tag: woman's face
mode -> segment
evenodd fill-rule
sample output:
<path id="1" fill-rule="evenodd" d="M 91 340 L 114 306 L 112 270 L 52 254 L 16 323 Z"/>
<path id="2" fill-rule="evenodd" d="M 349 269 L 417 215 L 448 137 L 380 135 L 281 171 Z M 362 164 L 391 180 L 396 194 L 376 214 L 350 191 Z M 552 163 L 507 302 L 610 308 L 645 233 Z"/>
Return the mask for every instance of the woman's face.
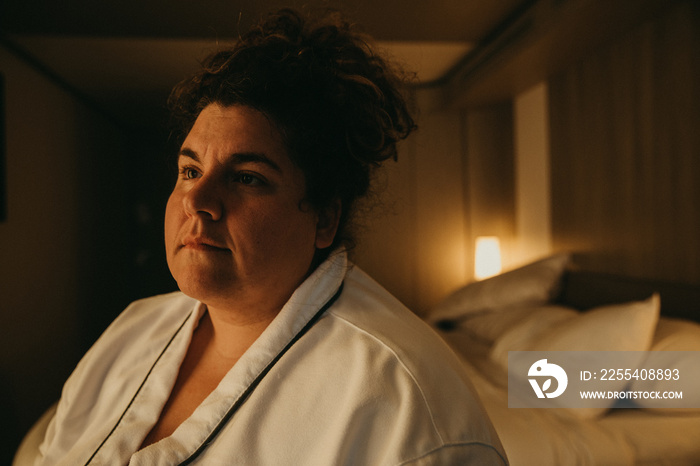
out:
<path id="1" fill-rule="evenodd" d="M 249 107 L 211 104 L 201 112 L 180 150 L 178 162 L 179 173 L 177 183 L 167 203 L 165 221 L 165 240 L 168 265 L 181 290 L 186 294 L 203 302 L 210 307 L 243 311 L 250 315 L 276 313 L 307 275 L 316 249 L 331 246 L 336 226 L 326 221 L 319 222 L 319 214 L 304 203 L 305 183 L 302 171 L 292 163 L 278 131 L 263 114 Z"/>

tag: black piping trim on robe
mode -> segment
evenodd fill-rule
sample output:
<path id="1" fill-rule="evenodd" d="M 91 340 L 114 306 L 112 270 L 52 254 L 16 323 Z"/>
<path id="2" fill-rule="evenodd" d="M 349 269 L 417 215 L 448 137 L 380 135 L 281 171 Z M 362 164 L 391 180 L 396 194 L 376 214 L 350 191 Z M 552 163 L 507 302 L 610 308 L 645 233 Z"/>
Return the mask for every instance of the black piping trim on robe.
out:
<path id="1" fill-rule="evenodd" d="M 343 289 L 344 283 L 341 284 L 337 291 L 319 310 L 278 354 L 268 364 L 237 399 L 229 409 L 217 425 L 210 433 L 205 440 L 190 456 L 180 463 L 180 466 L 189 465 L 213 442 L 216 437 L 237 411 L 250 396 L 255 389 L 274 366 L 291 347 L 306 333 L 311 329 L 320 318 L 335 302 L 339 297 Z M 112 429 L 86 462 L 86 466 L 92 461 L 99 451 L 113 434 L 132 405 L 151 374 L 155 367 L 192 315 L 191 312 L 180 325 L 154 362 L 134 395 Z"/>
<path id="2" fill-rule="evenodd" d="M 231 407 L 218 424 L 212 431 L 199 448 L 185 460 L 178 465 L 182 466 L 189 465 L 201 454 L 214 439 L 248 398 L 263 379 L 272 368 L 282 357 L 302 336 L 308 332 L 326 311 L 333 305 L 340 295 L 345 283 L 341 283 L 340 287 L 324 306 L 320 309 L 294 337 L 261 372 Z"/>

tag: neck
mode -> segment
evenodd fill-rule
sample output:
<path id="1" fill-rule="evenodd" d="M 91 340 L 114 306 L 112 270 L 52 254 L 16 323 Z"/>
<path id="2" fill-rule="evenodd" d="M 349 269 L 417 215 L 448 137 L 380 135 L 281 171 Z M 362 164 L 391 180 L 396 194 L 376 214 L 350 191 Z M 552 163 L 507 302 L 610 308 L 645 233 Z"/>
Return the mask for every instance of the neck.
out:
<path id="1" fill-rule="evenodd" d="M 252 316 L 248 314 L 243 318 L 209 307 L 207 311 L 200 321 L 200 326 L 204 339 L 208 341 L 208 345 L 222 358 L 235 361 L 252 345 L 267 327 L 277 314 Z"/>

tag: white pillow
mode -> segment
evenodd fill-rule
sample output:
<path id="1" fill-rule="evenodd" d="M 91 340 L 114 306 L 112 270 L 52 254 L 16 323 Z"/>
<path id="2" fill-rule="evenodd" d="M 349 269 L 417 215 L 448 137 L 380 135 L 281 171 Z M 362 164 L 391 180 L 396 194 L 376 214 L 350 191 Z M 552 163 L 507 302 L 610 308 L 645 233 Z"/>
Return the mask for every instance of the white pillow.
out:
<path id="1" fill-rule="evenodd" d="M 602 306 L 585 312 L 581 312 L 560 306 L 546 306 L 533 310 L 531 317 L 507 330 L 493 345 L 490 358 L 507 371 L 508 351 L 649 351 L 659 315 L 660 301 L 658 293 L 646 300 L 615 305 Z"/>
<path id="2" fill-rule="evenodd" d="M 548 257 L 513 270 L 482 281 L 471 283 L 457 290 L 448 296 L 428 313 L 427 320 L 432 323 L 444 320 L 459 319 L 472 313 L 490 311 L 511 307 L 516 305 L 523 306 L 541 305 L 550 301 L 558 294 L 561 277 L 570 260 L 570 255 L 562 253 Z"/>
<path id="3" fill-rule="evenodd" d="M 700 324 L 682 319 L 663 317 L 659 320 L 650 350 L 654 352 L 661 352 L 651 354 L 649 359 L 642 364 L 641 368 L 652 369 L 658 369 L 677 368 L 682 379 L 683 403 L 694 408 L 673 408 L 661 407 L 653 400 L 637 399 L 634 403 L 640 407 L 653 408 L 655 412 L 686 414 L 697 414 L 700 403 L 700 371 L 697 363 L 700 350 Z M 672 380 L 666 380 L 646 381 L 633 379 L 629 389 L 633 391 L 679 391 L 679 384 Z"/>
<path id="4" fill-rule="evenodd" d="M 589 311 L 582 312 L 559 306 L 544 306 L 533 310 L 531 316 L 506 331 L 495 342 L 490 353 L 490 359 L 504 371 L 508 371 L 508 351 L 646 351 L 650 348 L 656 325 L 659 318 L 660 300 L 657 293 L 650 298 L 644 301 L 598 307 Z M 616 401 L 611 399 L 609 404 L 600 408 L 571 409 L 564 410 L 567 414 L 582 418 L 592 418 L 604 413 Z M 629 383 L 623 380 L 608 387 L 612 390 L 621 390 Z M 639 364 L 643 361 L 640 357 Z"/>

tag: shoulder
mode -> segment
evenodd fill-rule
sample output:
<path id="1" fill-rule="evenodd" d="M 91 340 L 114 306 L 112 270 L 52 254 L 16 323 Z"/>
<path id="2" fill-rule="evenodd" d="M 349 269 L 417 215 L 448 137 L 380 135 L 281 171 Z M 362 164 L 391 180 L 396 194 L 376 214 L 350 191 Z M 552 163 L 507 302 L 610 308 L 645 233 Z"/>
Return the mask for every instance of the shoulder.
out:
<path id="1" fill-rule="evenodd" d="M 496 458 L 481 464 L 500 464 L 502 448 L 495 432 L 473 388 L 468 375 L 459 359 L 435 331 L 359 268 L 353 266 L 346 275 L 344 292 L 330 312 L 336 326 L 344 325 L 347 336 L 339 339 L 352 349 L 354 359 L 364 352 L 372 355 L 370 370 L 373 380 L 383 384 L 382 389 L 390 392 L 399 404 L 409 403 L 414 413 L 423 413 L 426 417 L 424 425 L 430 425 L 430 436 L 435 440 L 432 449 L 423 450 L 426 454 L 407 464 L 441 464 L 440 459 L 468 457 Z M 360 348 L 359 340 L 366 343 Z"/>
<path id="2" fill-rule="evenodd" d="M 55 416 L 48 428 L 43 451 L 69 451 L 74 443 L 104 428 L 110 421 L 106 421 L 118 411 L 114 408 L 126 405 L 160 351 L 179 335 L 178 342 L 186 340 L 183 330 L 184 324 L 192 319 L 197 302 L 178 292 L 134 301 L 113 321 L 83 357 L 64 385 Z"/>
<path id="3" fill-rule="evenodd" d="M 453 352 L 433 329 L 358 267 L 353 266 L 347 273 L 344 281 L 345 285 L 337 304 L 331 308 L 330 314 L 350 327 L 355 332 L 370 335 L 377 346 L 394 355 L 396 359 L 402 362 L 411 373 L 420 375 L 425 371 L 427 362 L 441 366 L 447 364 L 458 368 L 460 364 Z"/>
<path id="4" fill-rule="evenodd" d="M 92 379 L 103 380 L 117 367 L 132 365 L 143 358 L 143 354 L 148 354 L 164 346 L 192 316 L 198 302 L 178 292 L 138 300 L 132 303 L 112 322 L 83 357 L 64 386 L 63 397 L 75 391 L 84 384 L 90 384 Z"/>

